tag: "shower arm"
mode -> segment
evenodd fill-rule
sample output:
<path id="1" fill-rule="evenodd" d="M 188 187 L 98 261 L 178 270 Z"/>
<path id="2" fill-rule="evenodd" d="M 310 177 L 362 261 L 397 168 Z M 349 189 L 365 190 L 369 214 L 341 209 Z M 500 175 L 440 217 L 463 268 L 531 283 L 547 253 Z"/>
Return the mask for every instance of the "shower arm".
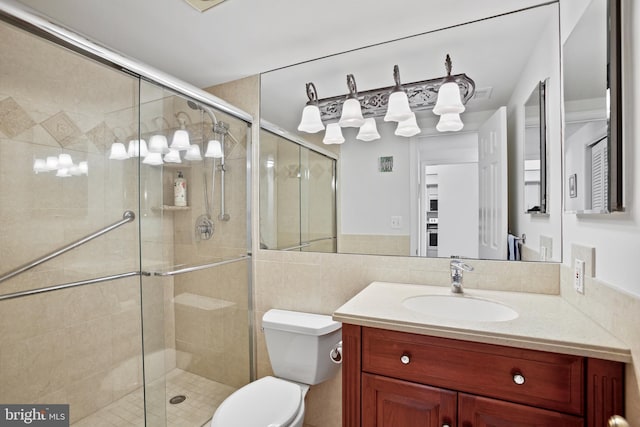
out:
<path id="1" fill-rule="evenodd" d="M 61 255 L 92 240 L 117 228 L 127 223 L 132 222 L 135 218 L 135 212 L 128 210 L 123 213 L 122 220 L 105 227 L 95 232 L 73 242 L 48 254 L 21 266 L 0 276 L 0 282 L 7 280 L 31 269 L 37 266 Z"/>

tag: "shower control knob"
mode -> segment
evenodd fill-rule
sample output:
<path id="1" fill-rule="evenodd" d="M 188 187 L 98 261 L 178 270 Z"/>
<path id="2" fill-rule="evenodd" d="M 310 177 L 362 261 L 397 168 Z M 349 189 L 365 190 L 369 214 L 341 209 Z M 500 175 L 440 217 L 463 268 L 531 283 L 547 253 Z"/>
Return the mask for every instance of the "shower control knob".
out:
<path id="1" fill-rule="evenodd" d="M 403 354 L 400 359 L 401 363 L 405 364 L 406 365 L 410 363 L 410 358 L 408 354 Z"/>
<path id="2" fill-rule="evenodd" d="M 519 385 L 523 385 L 525 382 L 526 381 L 524 376 L 520 373 L 515 373 L 513 376 L 513 380 L 515 384 Z"/>

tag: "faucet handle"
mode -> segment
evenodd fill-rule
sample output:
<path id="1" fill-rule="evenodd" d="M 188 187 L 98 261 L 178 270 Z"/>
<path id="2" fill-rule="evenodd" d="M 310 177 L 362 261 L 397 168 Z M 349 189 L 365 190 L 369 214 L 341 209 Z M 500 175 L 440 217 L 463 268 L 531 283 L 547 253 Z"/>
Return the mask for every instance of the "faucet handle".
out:
<path id="1" fill-rule="evenodd" d="M 461 271 L 473 271 L 474 269 L 472 266 L 460 260 L 455 259 L 450 261 L 450 266 L 452 270 Z"/>

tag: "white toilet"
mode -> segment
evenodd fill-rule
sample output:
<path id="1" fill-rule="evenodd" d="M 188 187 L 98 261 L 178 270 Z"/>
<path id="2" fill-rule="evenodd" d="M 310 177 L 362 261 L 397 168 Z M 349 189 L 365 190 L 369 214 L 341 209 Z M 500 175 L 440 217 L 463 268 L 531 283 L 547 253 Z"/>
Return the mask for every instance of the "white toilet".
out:
<path id="1" fill-rule="evenodd" d="M 330 316 L 273 309 L 263 315 L 262 323 L 270 361 L 276 377 L 267 376 L 240 388 L 226 399 L 215 412 L 210 427 L 302 427 L 304 418 L 304 399 L 310 385 L 321 383 L 336 374 L 340 365 L 333 361 L 330 354 L 337 347 L 341 340 L 341 323 L 332 320 Z"/>

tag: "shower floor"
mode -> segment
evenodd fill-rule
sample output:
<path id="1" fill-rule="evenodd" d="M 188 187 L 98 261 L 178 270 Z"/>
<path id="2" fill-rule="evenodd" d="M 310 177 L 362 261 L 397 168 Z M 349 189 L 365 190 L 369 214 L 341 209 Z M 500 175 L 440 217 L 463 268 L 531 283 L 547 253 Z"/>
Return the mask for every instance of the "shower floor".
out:
<path id="1" fill-rule="evenodd" d="M 230 386 L 215 382 L 197 375 L 179 369 L 175 369 L 166 375 L 166 397 L 163 402 L 150 400 L 148 407 L 147 425 L 151 427 L 160 426 L 165 426 L 165 413 L 167 427 L 200 427 L 207 424 L 218 405 L 236 389 Z M 72 424 L 73 427 L 145 427 L 144 413 L 143 389 L 140 388 L 92 414 Z M 186 400 L 178 404 L 170 404 L 168 400 L 177 395 L 186 395 Z"/>

